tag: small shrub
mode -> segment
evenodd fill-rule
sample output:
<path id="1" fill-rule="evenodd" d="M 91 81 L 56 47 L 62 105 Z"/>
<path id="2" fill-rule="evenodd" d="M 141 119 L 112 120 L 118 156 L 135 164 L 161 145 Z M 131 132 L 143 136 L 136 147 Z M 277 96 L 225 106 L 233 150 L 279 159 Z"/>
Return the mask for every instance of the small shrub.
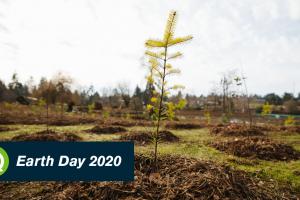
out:
<path id="1" fill-rule="evenodd" d="M 264 116 L 272 113 L 272 106 L 270 105 L 269 104 L 268 102 L 263 105 L 261 115 Z"/>
<path id="2" fill-rule="evenodd" d="M 38 106 L 41 107 L 45 107 L 46 105 L 46 101 L 42 98 L 41 97 L 38 101 Z"/>
<path id="3" fill-rule="evenodd" d="M 95 105 L 96 104 L 92 103 L 88 105 L 88 113 L 93 113 L 95 109 Z"/>
<path id="4" fill-rule="evenodd" d="M 286 120 L 284 121 L 284 125 L 287 126 L 293 126 L 297 123 L 296 122 L 293 116 L 288 116 Z"/>
<path id="5" fill-rule="evenodd" d="M 221 119 L 222 123 L 229 123 L 229 118 L 227 114 L 223 114 Z"/>
<path id="6" fill-rule="evenodd" d="M 102 116 L 104 120 L 108 120 L 110 116 L 110 112 L 106 110 L 104 112 L 103 110 Z"/>

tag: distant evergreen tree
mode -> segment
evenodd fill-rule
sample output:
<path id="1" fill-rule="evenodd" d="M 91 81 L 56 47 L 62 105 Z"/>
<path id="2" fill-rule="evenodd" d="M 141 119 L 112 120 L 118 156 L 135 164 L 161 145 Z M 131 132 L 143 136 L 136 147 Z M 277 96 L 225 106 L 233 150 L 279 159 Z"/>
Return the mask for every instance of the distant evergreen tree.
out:
<path id="1" fill-rule="evenodd" d="M 270 94 L 265 95 L 265 98 L 264 96 L 265 101 L 269 103 L 269 104 L 276 105 L 281 105 L 282 103 L 282 99 L 279 97 L 281 96 L 279 96 L 274 93 L 270 93 Z"/>
<path id="2" fill-rule="evenodd" d="M 144 96 L 142 91 L 138 85 L 137 85 L 135 89 L 134 93 L 131 99 L 131 107 L 135 112 L 137 118 L 139 116 L 139 112 L 142 112 L 143 110 L 143 98 Z"/>
<path id="3" fill-rule="evenodd" d="M 5 99 L 5 94 L 7 90 L 6 85 L 4 84 L 5 83 L 0 80 L 0 101 L 4 101 Z"/>
<path id="4" fill-rule="evenodd" d="M 143 93 L 139 86 L 137 85 L 134 92 L 133 96 L 136 97 L 142 98 L 143 94 Z"/>
<path id="5" fill-rule="evenodd" d="M 98 92 L 96 92 L 92 94 L 89 96 L 89 104 L 97 102 L 100 102 L 101 98 Z"/>
<path id="6" fill-rule="evenodd" d="M 17 97 L 20 96 L 27 96 L 29 92 L 28 93 L 28 88 L 21 83 L 19 82 L 18 78 L 17 73 L 14 73 L 12 77 L 12 79 L 11 83 L 8 84 L 9 90 L 13 91 L 14 93 Z"/>
<path id="7" fill-rule="evenodd" d="M 151 102 L 151 98 L 154 96 L 153 93 L 155 90 L 154 84 L 150 82 L 147 82 L 145 90 L 143 93 L 143 104 L 146 105 L 150 104 Z"/>
<path id="8" fill-rule="evenodd" d="M 293 94 L 291 93 L 289 93 L 285 92 L 283 96 L 282 101 L 285 102 L 291 100 L 295 99 L 294 98 Z"/>

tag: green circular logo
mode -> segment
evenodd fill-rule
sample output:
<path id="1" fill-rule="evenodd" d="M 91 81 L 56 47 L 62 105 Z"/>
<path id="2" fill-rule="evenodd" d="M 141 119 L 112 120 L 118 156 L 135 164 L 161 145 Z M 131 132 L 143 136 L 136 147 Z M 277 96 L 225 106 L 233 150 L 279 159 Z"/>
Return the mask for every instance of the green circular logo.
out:
<path id="1" fill-rule="evenodd" d="M 8 155 L 4 149 L 0 147 L 0 176 L 4 174 L 8 168 L 9 164 L 9 159 Z"/>

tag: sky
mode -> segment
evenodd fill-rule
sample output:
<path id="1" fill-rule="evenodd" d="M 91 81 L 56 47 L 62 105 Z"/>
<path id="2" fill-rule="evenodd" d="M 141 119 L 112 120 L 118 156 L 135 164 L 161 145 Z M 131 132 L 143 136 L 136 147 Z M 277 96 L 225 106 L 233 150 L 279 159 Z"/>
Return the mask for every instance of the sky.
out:
<path id="1" fill-rule="evenodd" d="M 297 94 L 300 90 L 300 0 L 171 0 L 106 0 L 0 0 L 0 79 L 7 83 L 14 72 L 18 73 L 20 80 L 25 82 L 31 76 L 37 81 L 42 77 L 52 78 L 57 72 L 63 72 L 73 77 L 75 87 L 94 85 L 97 90 L 106 87 L 114 87 L 119 83 L 127 83 L 132 89 L 138 84 L 144 88 L 147 69 L 144 53 L 145 49 L 144 43 L 147 38 L 162 38 L 168 13 L 172 10 L 178 11 L 178 19 L 175 36 L 193 35 L 193 40 L 187 43 L 174 48 L 173 50 L 179 50 L 185 55 L 173 64 L 182 70 L 180 77 L 172 78 L 172 82 L 185 85 L 185 92 L 199 95 L 209 93 L 218 84 L 223 73 L 234 70 L 239 74 L 243 73 L 246 78 L 249 93 L 264 94 L 273 92 L 281 94 L 286 91 Z"/>

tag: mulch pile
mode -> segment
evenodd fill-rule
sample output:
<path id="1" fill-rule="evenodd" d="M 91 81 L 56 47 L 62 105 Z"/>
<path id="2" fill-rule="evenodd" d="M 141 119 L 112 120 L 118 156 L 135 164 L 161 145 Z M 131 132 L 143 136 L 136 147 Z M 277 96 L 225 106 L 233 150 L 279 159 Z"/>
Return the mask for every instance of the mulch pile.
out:
<path id="1" fill-rule="evenodd" d="M 86 130 L 86 132 L 98 134 L 111 134 L 124 132 L 128 131 L 126 129 L 120 126 L 94 126 L 93 128 Z"/>
<path id="2" fill-rule="evenodd" d="M 169 129 L 199 129 L 204 127 L 203 125 L 196 123 L 179 122 L 170 122 L 168 123 L 167 123 L 165 127 Z"/>
<path id="3" fill-rule="evenodd" d="M 81 141 L 82 139 L 82 138 L 74 134 L 70 133 L 58 133 L 52 130 L 48 130 L 50 131 L 44 130 L 46 131 L 43 131 L 31 134 L 24 134 L 18 135 L 12 138 L 11 141 Z"/>
<path id="4" fill-rule="evenodd" d="M 251 127 L 243 125 L 237 124 L 231 124 L 227 125 L 218 125 L 210 129 L 210 133 L 213 134 L 227 136 L 264 136 L 264 134 L 262 130 L 261 129 L 254 126 Z"/>
<path id="5" fill-rule="evenodd" d="M 172 156 L 159 157 L 158 162 L 158 172 L 154 174 L 152 169 L 153 160 L 143 156 L 135 156 L 135 182 L 35 182 L 30 182 L 0 183 L 0 199 L 52 199 L 56 200 L 67 199 L 82 199 L 86 200 L 99 199 L 105 200 L 130 199 L 172 199 L 176 200 L 209 199 L 259 199 L 263 200 L 280 199 L 297 199 L 297 196 L 289 189 L 278 188 L 276 182 L 261 180 L 245 172 L 234 170 L 227 166 L 222 166 L 209 162 Z"/>
<path id="6" fill-rule="evenodd" d="M 152 132 L 130 132 L 126 134 L 125 134 L 120 137 L 120 140 L 125 141 L 133 141 L 138 144 L 142 145 L 151 143 L 153 140 L 151 133 Z M 171 132 L 169 131 L 164 130 L 166 131 L 160 131 L 159 134 L 159 141 L 166 142 L 176 142 L 180 139 Z"/>
<path id="7" fill-rule="evenodd" d="M 284 161 L 295 160 L 300 159 L 300 152 L 296 151 L 292 147 L 285 144 L 276 143 L 268 139 L 253 137 L 255 138 L 238 138 L 229 141 L 217 142 L 210 144 L 213 147 L 221 151 L 223 151 L 236 156 L 243 157 L 258 158 L 264 160 L 275 160 Z"/>
<path id="8" fill-rule="evenodd" d="M 264 132 L 274 131 L 278 130 L 276 126 L 272 125 L 252 125 L 252 129 L 253 128 L 260 130 Z"/>

